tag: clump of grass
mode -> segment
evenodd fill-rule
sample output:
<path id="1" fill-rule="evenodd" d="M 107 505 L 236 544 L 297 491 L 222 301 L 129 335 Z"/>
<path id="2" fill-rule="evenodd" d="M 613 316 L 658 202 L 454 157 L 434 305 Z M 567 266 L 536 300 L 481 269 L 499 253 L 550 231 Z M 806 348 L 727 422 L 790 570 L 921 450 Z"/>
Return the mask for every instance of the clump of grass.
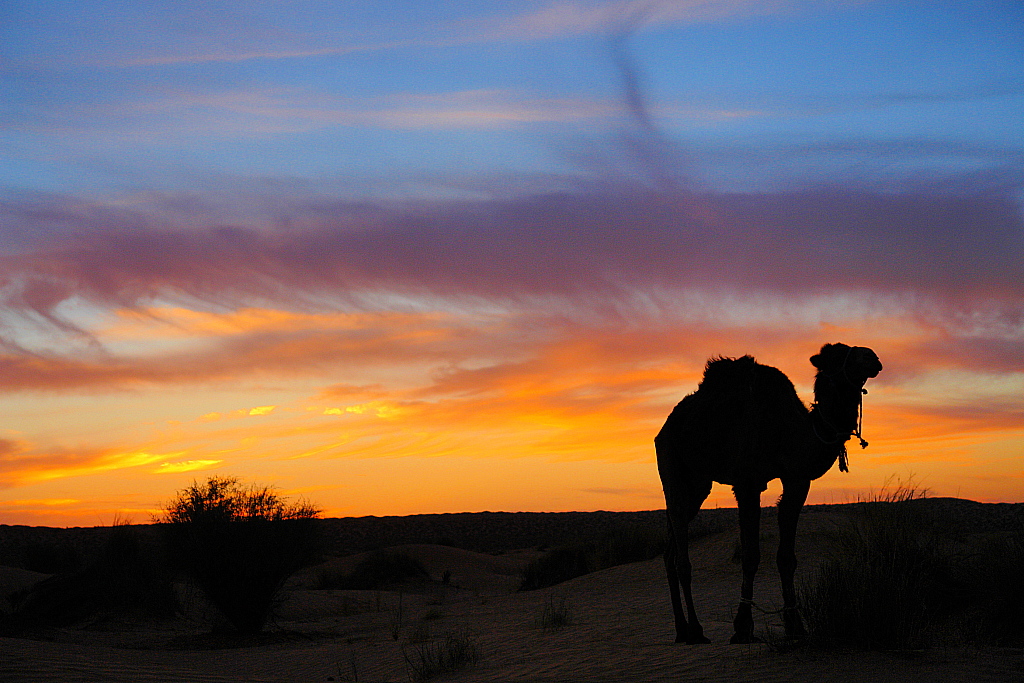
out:
<path id="1" fill-rule="evenodd" d="M 479 662 L 479 652 L 475 641 L 465 630 L 447 634 L 443 639 L 417 645 L 411 648 L 403 648 L 403 655 L 409 669 L 411 678 L 417 681 L 424 681 L 474 666 Z"/>
<path id="2" fill-rule="evenodd" d="M 260 632 L 270 615 L 278 593 L 289 576 L 316 556 L 318 538 L 313 521 L 319 514 L 319 510 L 307 502 L 289 503 L 280 498 L 269 486 L 245 486 L 234 477 L 212 477 L 203 484 L 196 483 L 178 492 L 159 519 L 172 557 L 238 631 L 246 635 Z"/>
<path id="3" fill-rule="evenodd" d="M 539 621 L 541 627 L 545 630 L 557 630 L 572 624 L 572 609 L 566 594 L 557 599 L 553 595 L 549 595 L 545 602 L 542 614 Z"/>
<path id="4" fill-rule="evenodd" d="M 408 637 L 408 641 L 411 643 L 425 643 L 431 641 L 430 631 L 430 627 L 428 623 L 424 621 L 417 624 L 412 629 Z"/>
<path id="5" fill-rule="evenodd" d="M 663 553 L 667 543 L 665 532 L 644 527 L 639 529 L 622 529 L 610 532 L 591 542 L 586 542 L 555 548 L 526 566 L 523 571 L 519 590 L 523 591 L 544 588 L 599 570 L 628 563 L 649 560 Z"/>
<path id="6" fill-rule="evenodd" d="M 928 647 L 939 641 L 955 613 L 967 596 L 967 586 L 958 570 L 958 551 L 939 519 L 908 503 L 926 496 L 926 492 L 909 485 L 901 484 L 857 505 L 850 519 L 835 528 L 833 553 L 820 567 L 815 577 L 802 586 L 800 600 L 812 643 L 827 647 L 887 650 L 908 650 Z"/>
<path id="7" fill-rule="evenodd" d="M 374 590 L 396 585 L 411 579 L 429 579 L 429 573 L 417 559 L 401 551 L 382 550 L 370 553 L 349 572 L 341 572 L 326 570 L 318 573 L 316 588 L 321 589 L 346 590 Z"/>
<path id="8" fill-rule="evenodd" d="M 404 611 L 403 600 L 404 594 L 400 591 L 398 594 L 397 602 L 392 610 L 389 621 L 390 631 L 393 640 L 397 641 L 402 630 L 404 618 Z"/>

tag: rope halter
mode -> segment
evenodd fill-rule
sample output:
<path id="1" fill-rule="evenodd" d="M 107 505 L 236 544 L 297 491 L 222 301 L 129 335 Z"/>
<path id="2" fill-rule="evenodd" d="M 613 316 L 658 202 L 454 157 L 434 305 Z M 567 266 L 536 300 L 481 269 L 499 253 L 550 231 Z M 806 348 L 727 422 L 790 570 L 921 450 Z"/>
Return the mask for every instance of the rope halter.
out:
<path id="1" fill-rule="evenodd" d="M 853 430 L 844 435 L 821 414 L 819 405 L 819 416 L 823 422 L 834 430 L 836 436 L 830 442 L 821 436 L 812 422 L 812 428 L 817 438 L 823 443 L 828 445 L 841 444 L 838 458 L 839 462 L 839 468 L 841 472 L 849 472 L 848 461 L 848 455 L 845 443 L 851 436 L 856 436 L 863 450 L 870 444 L 862 437 L 863 425 L 863 396 L 869 392 L 861 385 L 861 394 L 858 401 L 856 423 Z M 830 382 L 835 383 L 833 376 L 840 372 L 849 384 L 856 386 L 856 382 L 849 376 L 847 369 L 848 361 L 854 347 L 850 346 L 839 371 L 826 374 Z"/>

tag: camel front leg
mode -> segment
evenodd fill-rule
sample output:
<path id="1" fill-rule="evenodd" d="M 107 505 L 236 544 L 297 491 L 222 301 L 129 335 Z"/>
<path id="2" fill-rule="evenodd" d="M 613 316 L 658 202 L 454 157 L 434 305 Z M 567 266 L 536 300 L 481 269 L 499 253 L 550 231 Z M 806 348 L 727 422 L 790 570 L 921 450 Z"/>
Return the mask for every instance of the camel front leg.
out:
<path id="1" fill-rule="evenodd" d="M 676 634 L 675 643 L 681 643 L 686 642 L 688 627 L 686 616 L 683 610 L 680 597 L 678 573 L 676 568 L 677 556 L 676 540 L 670 525 L 668 544 L 664 555 L 664 559 L 670 592 L 670 598 L 673 610 Z"/>
<path id="2" fill-rule="evenodd" d="M 753 593 L 753 585 L 760 559 L 759 536 L 760 510 L 760 490 L 753 487 L 737 487 L 733 488 L 738 505 L 742 554 L 742 574 L 741 598 L 734 622 L 735 631 L 730 641 L 732 644 L 758 642 L 753 633 L 754 625 L 752 615 Z"/>
<path id="3" fill-rule="evenodd" d="M 779 543 L 777 561 L 781 582 L 784 603 L 783 608 L 783 617 L 786 635 L 790 637 L 798 637 L 807 635 L 799 613 L 794 585 L 794 579 L 797 562 L 795 551 L 795 539 L 798 520 L 809 489 L 810 480 L 783 480 L 783 492 L 778 505 Z"/>
<path id="4" fill-rule="evenodd" d="M 665 557 L 666 568 L 669 580 L 670 591 L 676 626 L 676 643 L 706 644 L 711 642 L 704 635 L 702 627 L 697 617 L 692 594 L 692 566 L 689 558 L 688 541 L 688 523 L 694 516 L 689 514 L 685 517 L 670 514 L 670 531 L 669 544 Z M 685 614 L 680 600 L 679 588 L 682 584 Z"/>

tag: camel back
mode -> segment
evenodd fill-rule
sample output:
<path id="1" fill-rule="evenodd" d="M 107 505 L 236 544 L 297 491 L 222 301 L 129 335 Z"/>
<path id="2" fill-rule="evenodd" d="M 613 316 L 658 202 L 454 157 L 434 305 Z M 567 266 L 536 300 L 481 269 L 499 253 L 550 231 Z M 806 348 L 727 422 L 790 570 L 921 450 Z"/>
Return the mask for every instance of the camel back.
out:
<path id="1" fill-rule="evenodd" d="M 684 398 L 669 417 L 659 437 L 667 449 L 674 450 L 672 443 L 702 444 L 700 452 L 677 452 L 676 456 L 688 461 L 692 469 L 722 483 L 731 484 L 746 478 L 764 481 L 780 476 L 796 447 L 794 425 L 806 425 L 808 410 L 799 397 L 791 381 L 777 368 L 760 364 L 750 355 L 739 358 L 715 358 L 708 361 L 703 378 L 696 392 Z"/>
<path id="2" fill-rule="evenodd" d="M 720 407 L 731 406 L 734 419 L 742 415 L 760 428 L 768 427 L 767 423 L 793 416 L 794 411 L 804 416 L 807 411 L 789 378 L 777 368 L 757 363 L 753 357 L 747 355 L 740 358 L 715 358 L 708 361 L 703 378 L 698 387 L 697 394 L 708 404 Z"/>
<path id="3" fill-rule="evenodd" d="M 793 384 L 786 375 L 776 368 L 760 364 L 752 356 L 746 355 L 739 358 L 713 358 L 707 362 L 702 380 L 697 388 L 699 393 L 709 399 L 736 399 L 744 402 L 755 396 L 761 399 L 770 398 L 772 402 L 782 402 L 790 400 L 802 405 Z"/>

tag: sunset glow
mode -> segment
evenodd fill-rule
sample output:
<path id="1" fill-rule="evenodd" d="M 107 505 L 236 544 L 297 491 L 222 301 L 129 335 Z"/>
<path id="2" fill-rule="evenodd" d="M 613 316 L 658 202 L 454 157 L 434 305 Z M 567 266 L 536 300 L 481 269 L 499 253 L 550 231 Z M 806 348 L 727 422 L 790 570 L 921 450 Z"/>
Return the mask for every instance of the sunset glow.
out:
<path id="1" fill-rule="evenodd" d="M 1024 5 L 1014 2 L 580 0 L 576 2 L 312 2 L 118 3 L 92 0 L 79 3 L 6 3 L 0 14 L 0 72 L 5 96 L 0 161 L 0 523 L 92 526 L 126 518 L 145 523 L 177 489 L 212 474 L 229 474 L 308 498 L 333 516 L 508 510 L 637 510 L 663 507 L 652 440 L 675 403 L 695 389 L 707 357 L 749 354 L 788 373 L 806 403 L 812 401 L 810 356 L 826 341 L 871 346 L 886 368 L 866 386 L 863 451 L 851 440 L 849 474 L 832 471 L 811 487 L 810 502 L 843 502 L 870 494 L 891 478 L 912 479 L 933 494 L 991 502 L 1024 500 Z M 733 506 L 730 490 L 716 486 L 706 505 Z"/>

